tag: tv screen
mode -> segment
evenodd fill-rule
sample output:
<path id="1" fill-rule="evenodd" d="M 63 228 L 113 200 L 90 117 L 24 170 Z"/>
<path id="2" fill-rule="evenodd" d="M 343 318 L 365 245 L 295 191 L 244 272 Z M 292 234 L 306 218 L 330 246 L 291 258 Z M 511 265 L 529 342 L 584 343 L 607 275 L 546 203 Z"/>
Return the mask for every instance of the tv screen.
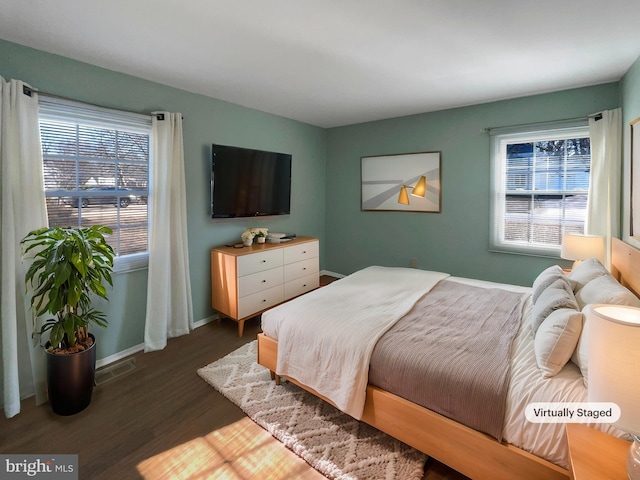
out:
<path id="1" fill-rule="evenodd" d="M 290 214 L 291 170 L 292 156 L 287 154 L 212 144 L 211 190 L 211 218 L 223 218 L 246 217 Z"/>

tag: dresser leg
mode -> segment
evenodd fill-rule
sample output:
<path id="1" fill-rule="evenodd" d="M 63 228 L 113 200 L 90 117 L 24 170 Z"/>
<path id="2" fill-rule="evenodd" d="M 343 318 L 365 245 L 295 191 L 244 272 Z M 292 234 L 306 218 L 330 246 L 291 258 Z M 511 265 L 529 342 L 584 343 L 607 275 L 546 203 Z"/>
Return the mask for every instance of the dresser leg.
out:
<path id="1" fill-rule="evenodd" d="M 238 320 L 238 333 L 239 337 L 242 337 L 244 328 L 244 324 L 245 320 Z"/>

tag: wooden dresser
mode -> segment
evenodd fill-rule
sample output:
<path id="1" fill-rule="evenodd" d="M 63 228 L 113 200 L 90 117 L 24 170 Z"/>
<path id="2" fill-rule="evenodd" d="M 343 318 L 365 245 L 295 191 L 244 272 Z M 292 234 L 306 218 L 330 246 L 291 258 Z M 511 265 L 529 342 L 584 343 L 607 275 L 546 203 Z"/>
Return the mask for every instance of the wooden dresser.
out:
<path id="1" fill-rule="evenodd" d="M 238 334 L 242 336 L 245 320 L 255 316 L 278 304 L 319 287 L 319 240 L 311 237 L 297 237 L 291 241 L 277 244 L 255 244 L 249 247 L 238 248 L 230 247 L 216 247 L 211 250 L 211 272 L 212 308 L 217 312 L 238 322 Z"/>

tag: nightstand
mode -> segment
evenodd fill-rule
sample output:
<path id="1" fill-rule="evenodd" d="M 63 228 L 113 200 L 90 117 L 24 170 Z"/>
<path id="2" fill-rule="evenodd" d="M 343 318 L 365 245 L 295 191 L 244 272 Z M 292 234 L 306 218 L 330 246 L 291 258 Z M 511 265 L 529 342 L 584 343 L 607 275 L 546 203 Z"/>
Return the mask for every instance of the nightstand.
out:
<path id="1" fill-rule="evenodd" d="M 582 424 L 571 423 L 566 425 L 567 438 L 570 458 L 571 479 L 576 480 L 598 480 L 603 479 L 618 480 L 624 480 L 628 478 L 626 470 L 626 457 L 631 443 L 609 435 Z"/>

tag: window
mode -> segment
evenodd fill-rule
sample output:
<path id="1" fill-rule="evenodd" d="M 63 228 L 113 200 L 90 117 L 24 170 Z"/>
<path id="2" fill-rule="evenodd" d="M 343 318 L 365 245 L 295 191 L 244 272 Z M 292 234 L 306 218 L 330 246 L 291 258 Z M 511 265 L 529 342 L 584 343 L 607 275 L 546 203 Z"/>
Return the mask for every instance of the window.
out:
<path id="1" fill-rule="evenodd" d="M 491 250 L 550 256 L 559 256 L 561 240 L 564 233 L 584 233 L 589 185 L 591 156 L 588 127 L 584 126 L 534 132 L 497 134 L 492 136 L 492 189 Z"/>
<path id="2" fill-rule="evenodd" d="M 49 226 L 88 226 L 99 224 L 109 226 L 114 232 L 107 240 L 117 253 L 116 270 L 139 268 L 147 265 L 148 244 L 149 155 L 151 124 L 150 117 L 80 104 L 41 96 L 40 101 L 40 125 L 43 156 L 44 178 Z"/>

